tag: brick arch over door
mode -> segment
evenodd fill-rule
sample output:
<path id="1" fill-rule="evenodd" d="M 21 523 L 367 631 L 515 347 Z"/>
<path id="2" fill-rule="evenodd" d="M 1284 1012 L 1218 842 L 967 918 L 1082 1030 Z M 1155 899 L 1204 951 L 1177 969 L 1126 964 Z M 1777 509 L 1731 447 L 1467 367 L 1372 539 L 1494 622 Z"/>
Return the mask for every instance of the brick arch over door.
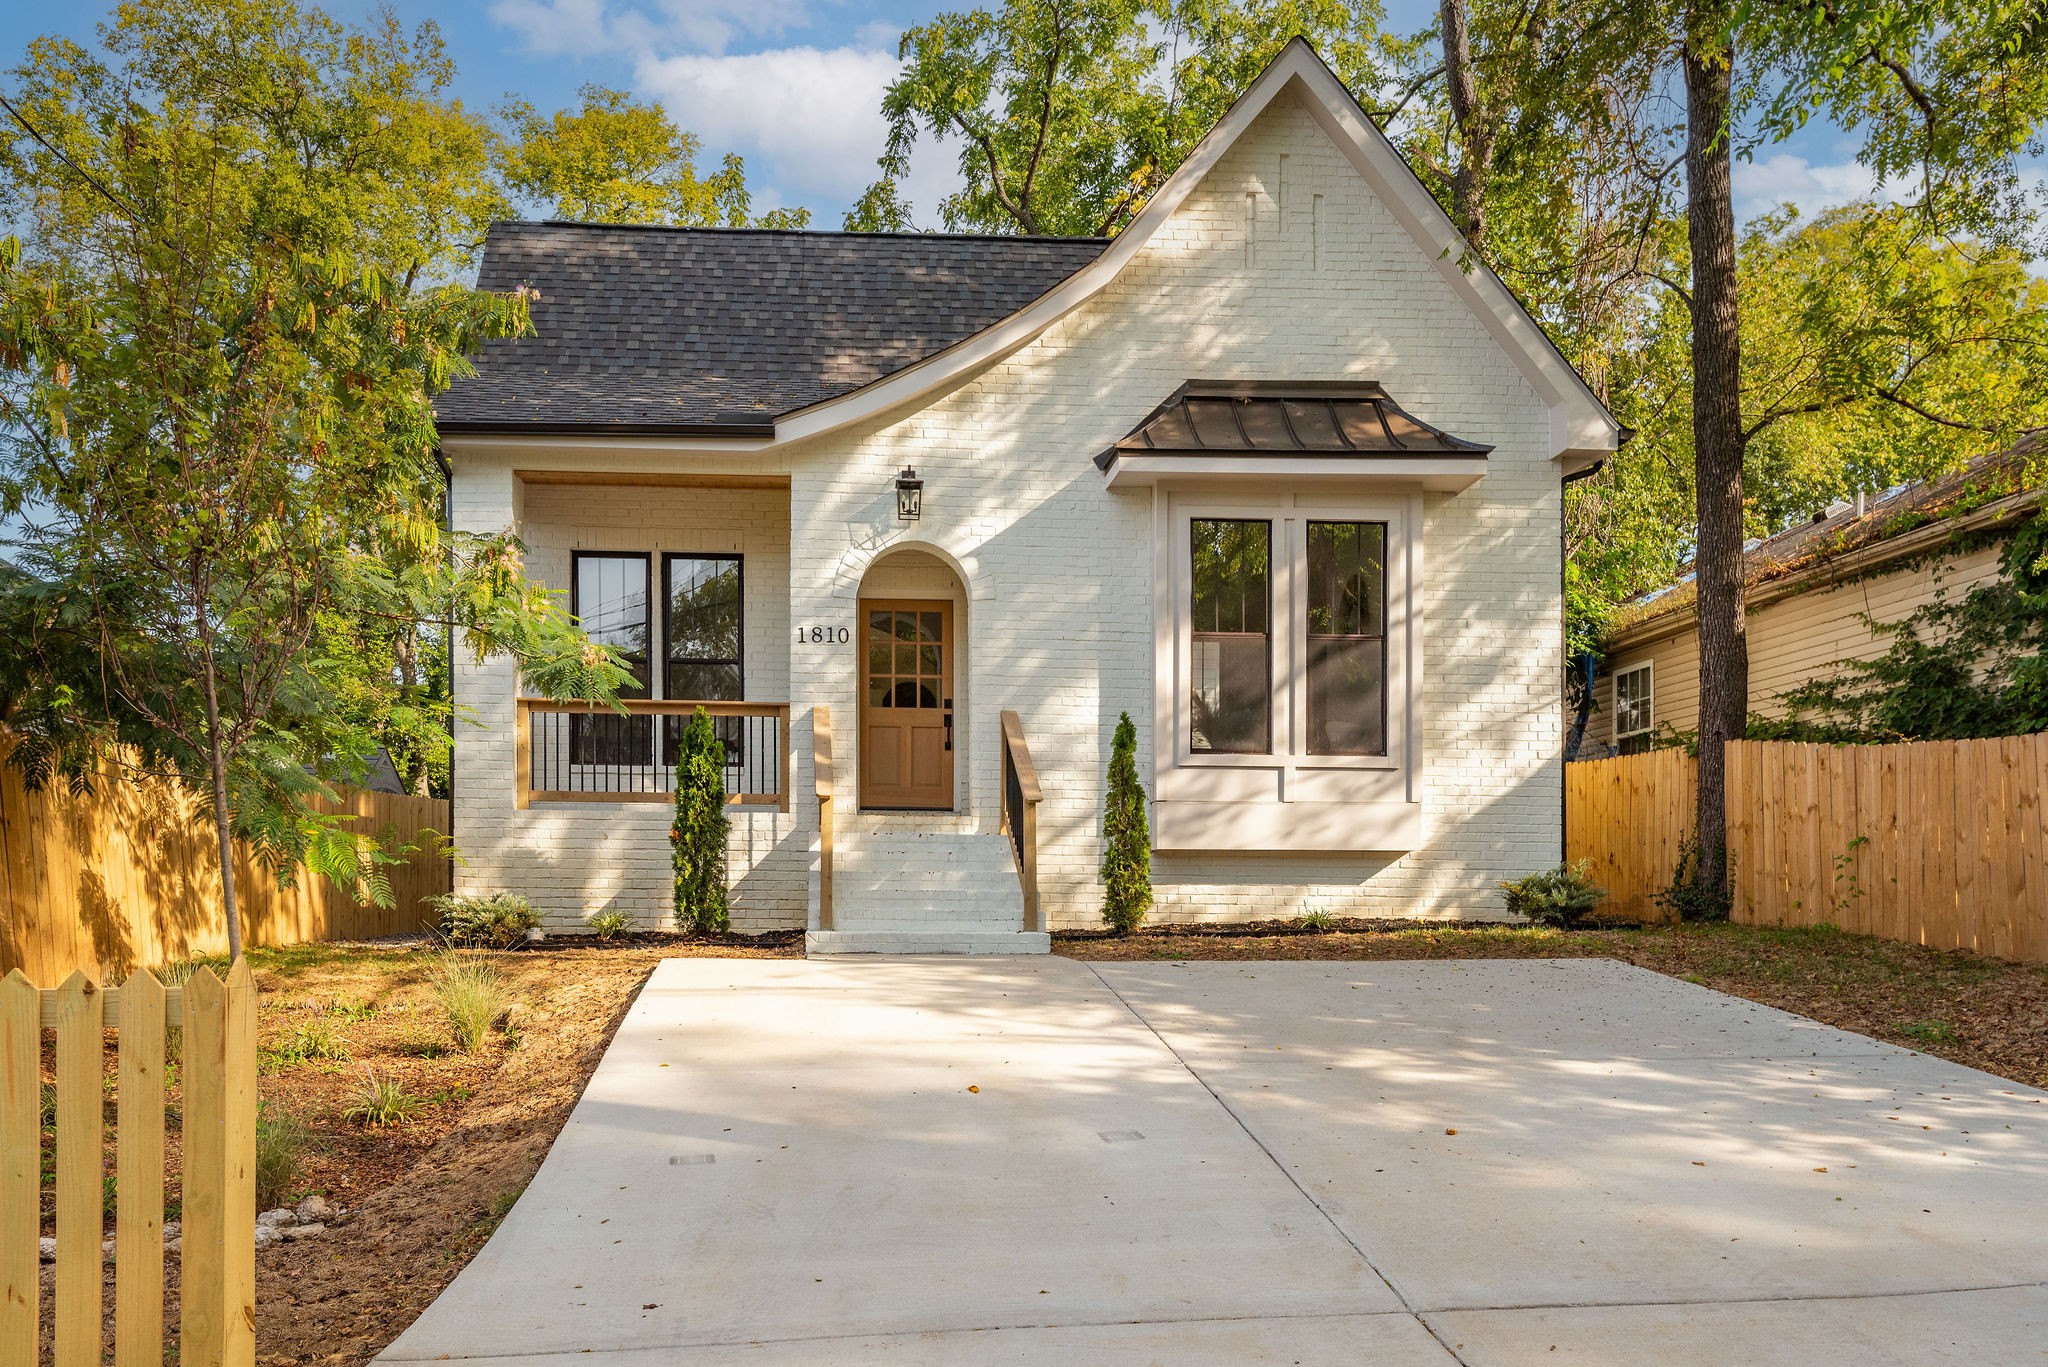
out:
<path id="1" fill-rule="evenodd" d="M 853 665 L 859 690 L 854 762 L 862 809 L 929 809 L 968 813 L 971 787 L 969 729 L 971 637 L 969 580 L 955 558 L 929 543 L 899 541 L 868 561 L 856 584 L 856 624 Z M 869 688 L 880 685 L 888 692 L 892 703 L 911 703 L 929 692 L 936 709 L 908 708 L 918 722 L 933 727 L 925 737 L 934 751 L 925 760 L 943 765 L 945 773 L 943 797 L 927 774 L 916 797 L 907 796 L 900 787 L 877 801 L 878 780 L 905 774 L 910 751 L 901 752 L 902 765 L 873 749 L 874 743 L 910 745 L 910 738 L 885 725 L 874 731 L 872 723 L 913 719 L 896 706 L 874 711 Z M 942 676 L 903 672 L 897 659 L 880 679 L 872 679 L 875 661 L 868 654 L 877 641 L 874 618 L 892 628 L 908 624 L 943 622 Z"/>

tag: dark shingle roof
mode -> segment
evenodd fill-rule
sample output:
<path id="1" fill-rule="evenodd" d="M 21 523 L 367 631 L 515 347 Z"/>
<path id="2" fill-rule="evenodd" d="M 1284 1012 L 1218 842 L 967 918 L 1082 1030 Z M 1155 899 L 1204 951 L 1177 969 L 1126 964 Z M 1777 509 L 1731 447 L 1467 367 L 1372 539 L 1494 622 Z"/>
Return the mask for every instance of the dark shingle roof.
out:
<path id="1" fill-rule="evenodd" d="M 480 271 L 479 287 L 501 291 L 524 285 L 538 289 L 532 337 L 487 345 L 475 378 L 458 383 L 436 403 L 442 430 L 573 427 L 650 428 L 757 424 L 869 383 L 960 342 L 1017 311 L 1100 254 L 1104 240 L 666 228 L 519 222 L 493 225 Z"/>
<path id="2" fill-rule="evenodd" d="M 1119 452 L 1171 451 L 1175 453 L 1281 455 L 1485 455 L 1492 447 L 1459 439 L 1406 413 L 1375 381 L 1292 381 L 1270 382 L 1188 381 L 1123 438 L 1095 459 L 1098 466 L 1106 469 Z"/>

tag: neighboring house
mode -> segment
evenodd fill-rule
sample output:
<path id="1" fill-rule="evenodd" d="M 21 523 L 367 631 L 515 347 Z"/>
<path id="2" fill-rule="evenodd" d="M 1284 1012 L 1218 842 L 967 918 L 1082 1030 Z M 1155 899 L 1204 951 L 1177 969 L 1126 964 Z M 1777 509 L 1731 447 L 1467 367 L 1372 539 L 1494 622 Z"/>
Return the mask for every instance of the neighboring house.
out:
<path id="1" fill-rule="evenodd" d="M 1952 475 L 1900 487 L 1863 503 L 1837 502 L 1811 521 L 1750 546 L 1744 557 L 1750 712 L 1769 717 L 1784 715 L 1783 694 L 1828 674 L 1842 661 L 1871 659 L 1884 654 L 1896 637 L 1872 630 L 1870 622 L 1897 623 L 1942 596 L 1952 602 L 1998 574 L 2003 537 L 2019 519 L 2035 514 L 2046 492 L 2027 478 L 2028 463 L 2038 455 L 2039 438 L 2030 438 L 2010 450 L 1982 457 Z M 1698 730 L 1698 636 L 1693 581 L 1687 578 L 1626 604 L 1608 634 L 1592 690 L 1593 709 L 1574 759 L 1638 752 Z"/>
<path id="2" fill-rule="evenodd" d="M 1561 849 L 1561 480 L 1614 450 L 1620 429 L 1496 277 L 1476 263 L 1423 185 L 1305 43 L 1288 46 L 1122 235 L 1113 241 L 504 224 L 491 234 L 481 285 L 537 288 L 536 338 L 497 346 L 440 407 L 458 528 L 519 531 L 533 576 L 563 592 L 592 634 L 627 651 L 647 685 L 632 717 L 572 716 L 524 702 L 509 664 L 457 665 L 456 698 L 481 725 L 457 728 L 454 822 L 460 887 L 523 891 L 560 927 L 609 906 L 656 925 L 670 912 L 668 769 L 680 700 L 721 700 L 735 818 L 730 846 L 736 928 L 817 927 L 828 853 L 833 929 L 813 949 L 1044 949 L 1042 927 L 1098 924 L 1104 769 L 1120 712 L 1132 714 L 1151 797 L 1159 918 L 1500 915 L 1496 882 L 1557 863 Z M 1004 828 L 1021 829 L 1026 784 L 1005 781 L 1019 739 L 1037 767 L 1035 910 Z M 831 720 L 837 836 L 822 847 L 813 758 L 821 709 Z"/>

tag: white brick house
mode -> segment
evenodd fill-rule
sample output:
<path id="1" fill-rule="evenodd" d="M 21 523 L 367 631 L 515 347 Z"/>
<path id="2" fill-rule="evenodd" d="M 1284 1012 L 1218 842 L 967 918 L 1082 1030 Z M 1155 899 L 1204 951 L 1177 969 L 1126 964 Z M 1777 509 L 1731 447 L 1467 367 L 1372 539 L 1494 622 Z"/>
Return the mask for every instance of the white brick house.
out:
<path id="1" fill-rule="evenodd" d="M 537 338 L 495 349 L 441 410 L 457 527 L 520 532 L 531 569 L 606 639 L 643 653 L 650 714 L 704 697 L 725 705 L 735 817 L 731 851 L 736 928 L 810 927 L 815 948 L 1037 948 L 1044 928 L 1096 924 L 1103 776 L 1119 713 L 1135 719 L 1153 807 L 1158 918 L 1242 920 L 1304 913 L 1483 917 L 1498 914 L 1495 882 L 1556 863 L 1561 848 L 1561 479 L 1615 449 L 1620 429 L 1494 276 L 1468 261 L 1451 223 L 1314 53 L 1297 41 L 1282 53 L 1124 234 L 1112 242 L 518 225 L 494 232 L 482 283 L 538 287 Z M 559 926 L 612 906 L 656 925 L 670 908 L 662 719 L 578 719 L 525 703 L 508 664 L 457 668 L 456 697 L 480 725 L 458 727 L 454 793 L 459 886 L 527 892 Z M 1004 781 L 1020 737 L 1042 788 L 1035 806 Z M 822 838 L 815 754 L 830 731 L 832 838 Z M 901 516 L 898 483 L 908 468 L 922 484 L 918 517 Z"/>

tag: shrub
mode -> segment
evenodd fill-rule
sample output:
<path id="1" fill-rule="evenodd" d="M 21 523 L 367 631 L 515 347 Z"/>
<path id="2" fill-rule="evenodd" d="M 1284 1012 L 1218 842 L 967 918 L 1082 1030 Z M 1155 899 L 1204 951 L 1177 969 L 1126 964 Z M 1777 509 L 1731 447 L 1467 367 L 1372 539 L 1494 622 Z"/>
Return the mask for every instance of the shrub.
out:
<path id="1" fill-rule="evenodd" d="M 402 1123 L 414 1117 L 424 1105 L 419 1099 L 406 1092 L 399 1080 L 379 1076 L 366 1068 L 350 1102 L 342 1113 L 345 1119 L 354 1120 L 373 1127 L 384 1127 Z"/>
<path id="2" fill-rule="evenodd" d="M 310 1141 L 309 1131 L 296 1116 L 266 1101 L 259 1103 L 255 1129 L 255 1185 L 258 1210 L 267 1210 L 284 1203 L 300 1172 L 302 1155 Z"/>
<path id="3" fill-rule="evenodd" d="M 442 932 L 451 943 L 480 945 L 503 950 L 523 940 L 527 931 L 540 925 L 540 916 L 527 898 L 510 892 L 487 895 L 448 894 L 434 898 L 431 903 L 440 915 Z"/>
<path id="4" fill-rule="evenodd" d="M 1136 766 L 1136 732 L 1128 712 L 1123 712 L 1114 735 L 1108 773 L 1104 823 L 1104 851 L 1100 870 L 1105 890 L 1103 921 L 1119 934 L 1128 934 L 1142 924 L 1154 901 L 1150 877 L 1150 849 L 1145 795 Z"/>
<path id="5" fill-rule="evenodd" d="M 459 1049 L 469 1053 L 480 1047 L 491 1031 L 493 1023 L 505 1009 L 507 995 L 496 969 L 485 959 L 477 955 L 452 952 L 445 955 L 433 991 L 448 1023 L 453 1041 Z"/>
<path id="6" fill-rule="evenodd" d="M 631 919 L 625 912 L 615 909 L 594 913 L 587 920 L 588 929 L 599 941 L 609 941 L 631 931 Z"/>
<path id="7" fill-rule="evenodd" d="M 674 876 L 674 913 L 678 927 L 707 933 L 722 932 L 729 928 L 726 856 L 728 825 L 724 776 L 725 750 L 706 709 L 698 707 L 684 733 L 676 766 L 674 816 L 671 833 Z"/>
<path id="8" fill-rule="evenodd" d="M 1607 890 L 1591 882 L 1589 860 L 1580 860 L 1527 876 L 1519 880 L 1500 884 L 1508 911 L 1543 924 L 1570 930 L 1608 897 Z"/>
<path id="9" fill-rule="evenodd" d="M 287 1067 L 317 1060 L 340 1060 L 349 1057 L 347 1043 L 341 1032 L 330 1019 L 316 1017 L 291 1029 L 265 1052 L 267 1061 L 276 1067 Z"/>

